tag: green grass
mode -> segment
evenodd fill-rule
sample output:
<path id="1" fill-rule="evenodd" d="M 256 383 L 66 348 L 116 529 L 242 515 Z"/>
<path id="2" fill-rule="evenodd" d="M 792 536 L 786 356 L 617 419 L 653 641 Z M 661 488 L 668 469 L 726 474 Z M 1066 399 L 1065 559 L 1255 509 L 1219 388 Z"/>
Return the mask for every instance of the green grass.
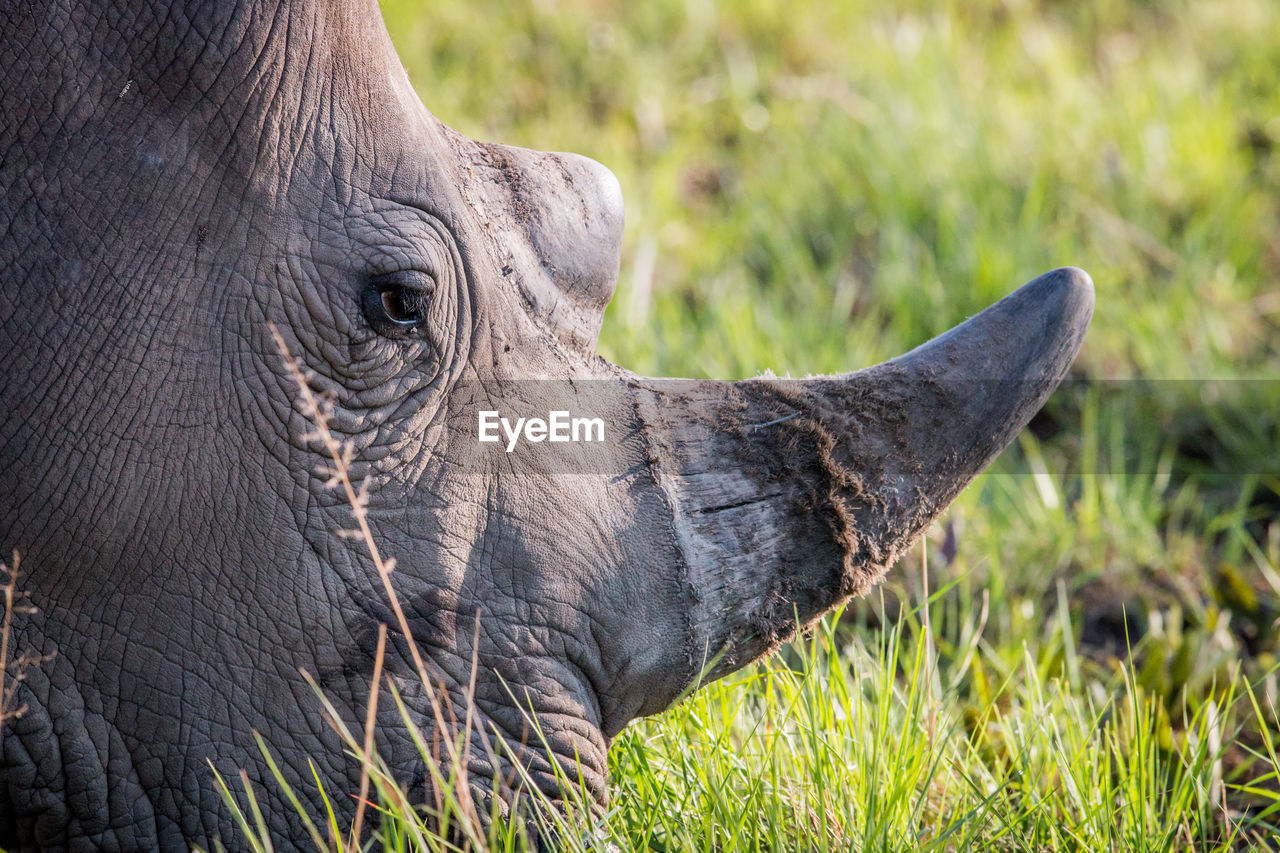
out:
<path id="1" fill-rule="evenodd" d="M 949 327 L 1043 270 L 1066 263 L 1086 267 L 1098 283 L 1098 310 L 1072 380 L 992 473 L 977 480 L 873 598 L 855 603 L 771 660 L 710 686 L 668 712 L 625 729 L 610 753 L 613 804 L 607 814 L 555 822 L 568 849 L 606 839 L 624 850 L 1163 850 L 1280 849 L 1280 765 L 1276 760 L 1280 592 L 1280 155 L 1280 9 L 1272 0 L 912 2 L 890 12 L 873 3 L 558 0 L 418 3 L 388 0 L 382 8 L 408 70 L 428 106 L 447 123 L 479 138 L 595 156 L 619 175 L 629 207 L 621 279 L 600 340 L 603 354 L 640 373 L 724 377 L 845 371 L 894 355 Z M 409 808 L 370 815 L 387 849 L 447 849 Z M 521 840 L 500 827 L 472 847 L 518 850 Z M 391 782 L 374 772 L 380 804 L 398 801 Z"/>

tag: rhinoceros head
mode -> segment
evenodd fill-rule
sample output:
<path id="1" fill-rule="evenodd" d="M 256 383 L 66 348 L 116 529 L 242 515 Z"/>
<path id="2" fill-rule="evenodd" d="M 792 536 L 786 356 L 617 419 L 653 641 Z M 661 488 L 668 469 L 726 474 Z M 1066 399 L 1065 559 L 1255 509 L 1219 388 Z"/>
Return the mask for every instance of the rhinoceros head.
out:
<path id="1" fill-rule="evenodd" d="M 529 776 L 513 776 L 484 749 L 465 757 L 476 794 L 509 797 L 525 777 L 554 797 L 556 763 L 604 801 L 607 744 L 632 718 L 660 711 L 694 683 L 745 666 L 831 607 L 867 589 L 1030 418 L 1069 368 L 1092 312 L 1092 284 L 1079 270 L 1057 269 L 908 355 L 856 373 L 799 380 L 683 381 L 640 378 L 596 355 L 596 338 L 616 283 L 624 215 L 618 183 L 603 166 L 575 155 L 540 153 L 465 139 L 433 118 L 410 87 L 372 0 L 317 3 L 41 3 L 4 12 L 0 47 L 0 263 L 5 309 L 0 318 L 0 547 L 23 552 L 24 586 L 40 610 L 17 621 L 13 647 L 56 656 L 28 670 L 16 697 L 28 710 L 3 733 L 0 845 L 177 847 L 234 833 L 208 767 L 265 777 L 251 734 L 261 730 L 300 792 L 312 761 L 333 789 L 347 792 L 356 777 L 298 670 L 309 672 L 353 727 L 363 718 L 379 625 L 398 622 L 362 539 L 339 536 L 353 517 L 271 329 L 304 371 L 344 452 L 380 550 L 397 561 L 390 581 L 435 690 L 477 733 L 505 740 Z M 378 747 L 414 791 L 430 787 L 403 719 L 383 701 Z M 421 730 L 444 737 L 402 636 L 385 660 Z M 289 808 L 267 784 L 273 831 L 293 834 Z M 549 423 L 510 434 L 520 417 Z"/>

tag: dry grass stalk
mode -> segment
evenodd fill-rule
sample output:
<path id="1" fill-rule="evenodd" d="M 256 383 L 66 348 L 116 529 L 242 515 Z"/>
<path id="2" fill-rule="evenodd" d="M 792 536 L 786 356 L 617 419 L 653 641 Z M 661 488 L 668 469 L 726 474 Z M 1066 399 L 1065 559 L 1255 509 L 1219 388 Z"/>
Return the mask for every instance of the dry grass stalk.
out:
<path id="1" fill-rule="evenodd" d="M 339 531 L 340 535 L 364 542 L 396 620 L 396 625 L 410 653 L 416 673 L 425 690 L 437 728 L 435 742 L 437 749 L 443 745 L 449 765 L 456 769 L 457 775 L 454 793 L 465 825 L 460 828 L 475 842 L 482 836 L 483 826 L 468 784 L 466 756 L 470 747 L 473 721 L 471 698 L 474 694 L 477 661 L 473 658 L 462 747 L 457 742 L 458 721 L 449 696 L 442 683 L 430 678 L 426 663 L 414 638 L 391 579 L 395 566 L 394 558 L 384 556 L 377 544 L 368 518 L 366 482 L 357 487 L 352 481 L 350 467 L 354 452 L 351 442 L 339 441 L 328 427 L 333 404 L 312 391 L 309 382 L 314 376 L 294 358 L 276 324 L 268 323 L 269 328 L 286 367 L 297 386 L 303 415 L 313 424 L 313 431 L 303 436 L 304 440 L 321 442 L 332 464 L 322 469 L 327 486 L 341 488 L 357 525 L 356 529 Z M 366 719 L 361 778 L 361 791 L 352 838 L 358 850 L 359 836 L 369 788 L 369 768 L 372 757 L 372 739 L 378 688 L 385 649 L 386 626 L 380 626 L 378 650 Z M 444 810 L 440 792 L 436 791 L 437 811 Z M 485 746 L 492 758 L 493 750 L 485 737 Z M 479 621 L 477 616 L 476 631 L 478 637 Z"/>
<path id="2" fill-rule="evenodd" d="M 380 624 L 368 705 L 366 714 L 360 790 L 357 802 L 357 809 L 351 832 L 350 846 L 358 848 L 364 814 L 368 800 L 370 780 L 369 775 L 369 767 L 373 760 L 373 742 L 380 682 L 381 681 L 386 639 L 386 624 Z"/>
<path id="3" fill-rule="evenodd" d="M 16 549 L 12 554 L 10 564 L 0 563 L 0 574 L 4 574 L 5 582 L 0 588 L 4 598 L 3 620 L 0 624 L 0 737 L 2 737 L 5 724 L 22 716 L 27 707 L 15 705 L 16 692 L 28 668 L 51 659 L 54 655 L 21 655 L 10 663 L 10 648 L 14 614 L 35 614 L 36 608 L 27 603 L 28 593 L 21 591 L 17 588 L 20 566 L 20 554 Z"/>

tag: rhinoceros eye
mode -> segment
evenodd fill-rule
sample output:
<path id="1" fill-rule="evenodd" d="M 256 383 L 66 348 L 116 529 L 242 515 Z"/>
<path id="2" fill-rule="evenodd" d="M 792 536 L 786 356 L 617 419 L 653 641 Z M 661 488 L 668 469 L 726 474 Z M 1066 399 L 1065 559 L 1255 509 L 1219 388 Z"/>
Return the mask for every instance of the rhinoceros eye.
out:
<path id="1" fill-rule="evenodd" d="M 417 332 L 426 322 L 435 288 L 435 281 L 427 274 L 415 271 L 402 271 L 374 277 L 362 294 L 362 307 L 366 318 L 375 331 L 387 337 L 404 338 Z"/>

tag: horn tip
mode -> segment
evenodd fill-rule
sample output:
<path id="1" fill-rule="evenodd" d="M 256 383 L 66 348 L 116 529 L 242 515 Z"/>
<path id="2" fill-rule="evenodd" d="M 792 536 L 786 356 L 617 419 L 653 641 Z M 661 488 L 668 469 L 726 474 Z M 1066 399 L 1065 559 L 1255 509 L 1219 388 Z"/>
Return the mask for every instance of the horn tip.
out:
<path id="1" fill-rule="evenodd" d="M 1095 304 L 1095 288 L 1093 280 L 1087 272 L 1077 267 L 1067 266 L 1049 271 L 1033 281 L 1028 289 L 1038 291 L 1038 299 L 1055 302 L 1053 313 L 1058 320 L 1070 328 L 1077 328 L 1082 332 L 1090 322 Z"/>

